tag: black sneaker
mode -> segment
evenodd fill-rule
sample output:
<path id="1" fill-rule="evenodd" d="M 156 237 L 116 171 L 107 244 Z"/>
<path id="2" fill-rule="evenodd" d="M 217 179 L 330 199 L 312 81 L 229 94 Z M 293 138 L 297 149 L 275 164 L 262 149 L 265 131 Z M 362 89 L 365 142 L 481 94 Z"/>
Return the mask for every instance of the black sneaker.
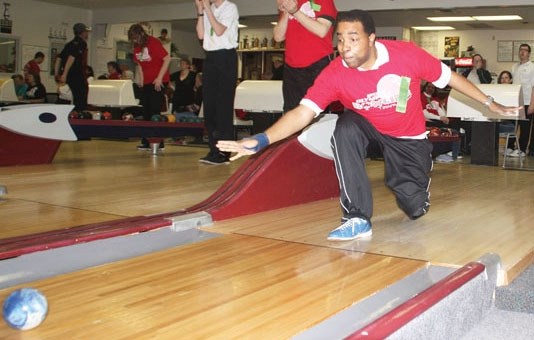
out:
<path id="1" fill-rule="evenodd" d="M 208 159 L 212 158 L 214 156 L 210 153 L 207 154 L 207 155 L 199 159 L 199 162 L 203 163 L 207 163 Z"/>
<path id="2" fill-rule="evenodd" d="M 161 142 L 160 142 L 159 146 L 159 150 L 164 151 L 165 149 L 165 145 L 163 141 Z"/>
<path id="3" fill-rule="evenodd" d="M 229 164 L 229 157 L 221 153 L 213 155 L 209 156 L 209 155 L 200 159 L 199 161 L 206 164 L 216 165 L 223 164 Z"/>
<path id="4" fill-rule="evenodd" d="M 149 151 L 150 150 L 150 146 L 148 145 L 142 144 L 137 146 L 137 150 L 145 151 Z"/>

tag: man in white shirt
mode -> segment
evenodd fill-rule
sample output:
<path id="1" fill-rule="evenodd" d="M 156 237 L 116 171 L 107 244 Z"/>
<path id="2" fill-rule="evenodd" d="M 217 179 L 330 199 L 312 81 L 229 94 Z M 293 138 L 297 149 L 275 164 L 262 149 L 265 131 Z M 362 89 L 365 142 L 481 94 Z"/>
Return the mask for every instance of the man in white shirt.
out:
<path id="1" fill-rule="evenodd" d="M 520 61 L 512 67 L 513 82 L 516 84 L 521 84 L 523 94 L 524 104 L 526 116 L 528 120 L 524 121 L 519 121 L 520 131 L 519 144 L 519 148 L 508 155 L 515 157 L 522 157 L 526 155 L 527 149 L 531 135 L 534 107 L 534 96 L 532 96 L 534 81 L 534 64 L 530 60 L 531 47 L 527 44 L 521 44 L 518 53 Z M 531 152 L 534 151 L 534 146 L 530 145 Z"/>

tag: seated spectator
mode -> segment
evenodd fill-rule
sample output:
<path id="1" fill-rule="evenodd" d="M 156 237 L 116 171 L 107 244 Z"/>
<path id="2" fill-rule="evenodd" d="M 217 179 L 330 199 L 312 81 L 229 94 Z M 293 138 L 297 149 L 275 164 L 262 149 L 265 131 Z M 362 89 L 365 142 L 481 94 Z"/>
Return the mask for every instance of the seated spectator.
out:
<path id="1" fill-rule="evenodd" d="M 506 70 L 500 73 L 497 79 L 497 83 L 500 84 L 512 84 L 513 82 L 513 77 L 510 71 L 506 71 Z"/>
<path id="2" fill-rule="evenodd" d="M 191 104 L 185 106 L 181 112 L 175 112 L 176 121 L 184 120 L 182 119 L 187 118 L 197 117 L 200 111 L 200 108 L 202 104 L 202 73 L 196 73 L 194 85 L 193 90 L 193 100 Z"/>
<path id="3" fill-rule="evenodd" d="M 118 80 L 122 78 L 122 72 L 117 62 L 111 61 L 107 63 L 107 67 L 108 71 L 107 75 L 107 79 L 112 80 Z"/>
<path id="4" fill-rule="evenodd" d="M 86 73 L 87 81 L 90 82 L 95 79 L 94 71 L 92 67 L 88 65 L 87 67 L 86 65 Z"/>
<path id="5" fill-rule="evenodd" d="M 39 75 L 30 73 L 26 75 L 26 81 L 28 85 L 28 89 L 25 95 L 24 102 L 29 103 L 46 103 L 46 89 L 42 83 L 41 84 L 41 79 Z"/>
<path id="6" fill-rule="evenodd" d="M 274 56 L 272 59 L 272 67 L 273 65 L 272 71 L 272 75 L 271 80 L 283 80 L 284 64 L 283 58 L 280 56 Z"/>
<path id="7" fill-rule="evenodd" d="M 28 88 L 28 86 L 26 82 L 25 81 L 23 76 L 19 74 L 16 74 L 12 76 L 12 78 L 14 83 L 16 96 L 17 96 L 18 100 L 23 100 L 25 95 Z"/>
<path id="8" fill-rule="evenodd" d="M 186 111 L 186 107 L 192 104 L 194 99 L 195 73 L 191 71 L 191 61 L 183 57 L 180 61 L 180 70 L 171 74 L 170 76 L 170 80 L 173 84 L 174 90 L 172 98 L 172 113 L 182 112 Z"/>
<path id="9" fill-rule="evenodd" d="M 462 75 L 475 84 L 490 84 L 492 81 L 491 73 L 485 69 L 485 61 L 480 54 L 476 54 L 472 56 L 472 69 L 466 70 Z"/>
<path id="10" fill-rule="evenodd" d="M 120 64 L 119 68 L 121 71 L 122 80 L 123 79 L 129 79 L 133 81 L 134 81 L 134 72 L 129 69 L 128 65 L 123 63 L 124 64 Z"/>
<path id="11" fill-rule="evenodd" d="M 446 135 L 458 135 L 458 131 L 454 129 L 450 128 L 450 120 L 446 115 L 446 111 L 444 107 L 440 102 L 435 93 L 436 89 L 434 85 L 430 81 L 424 84 L 421 96 L 422 105 L 427 127 L 441 128 L 445 128 L 448 133 Z M 444 152 L 435 158 L 437 162 L 453 162 L 459 157 L 460 141 L 453 141 L 450 146 L 451 151 L 440 150 Z M 438 148 L 436 144 L 434 148 Z"/>
<path id="12" fill-rule="evenodd" d="M 504 134 L 509 133 L 514 133 L 516 129 L 516 125 L 514 121 L 504 120 L 499 123 L 499 132 Z M 513 77 L 510 71 L 505 70 L 500 73 L 497 79 L 497 84 L 512 84 L 513 80 Z M 515 138 L 508 139 L 508 144 L 504 152 L 509 156 L 513 153 L 516 148 L 516 142 Z"/>

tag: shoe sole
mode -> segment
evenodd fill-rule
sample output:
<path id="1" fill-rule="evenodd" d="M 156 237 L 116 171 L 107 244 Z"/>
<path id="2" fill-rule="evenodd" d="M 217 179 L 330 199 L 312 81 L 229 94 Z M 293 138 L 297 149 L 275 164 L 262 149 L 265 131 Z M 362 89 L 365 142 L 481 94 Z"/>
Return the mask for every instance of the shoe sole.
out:
<path id="1" fill-rule="evenodd" d="M 370 230 L 364 233 L 361 233 L 357 235 L 350 238 L 334 237 L 327 237 L 327 240 L 332 241 L 348 241 L 360 238 L 368 238 L 372 236 L 372 230 Z"/>
<path id="2" fill-rule="evenodd" d="M 229 161 L 221 162 L 215 162 L 207 160 L 202 160 L 202 159 L 198 161 L 201 163 L 213 165 L 218 165 L 229 164 Z"/>

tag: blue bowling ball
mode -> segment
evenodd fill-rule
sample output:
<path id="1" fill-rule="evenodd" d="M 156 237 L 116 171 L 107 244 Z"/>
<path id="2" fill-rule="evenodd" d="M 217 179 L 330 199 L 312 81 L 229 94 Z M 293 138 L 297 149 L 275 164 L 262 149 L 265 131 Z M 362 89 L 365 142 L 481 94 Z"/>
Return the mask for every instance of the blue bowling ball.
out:
<path id="1" fill-rule="evenodd" d="M 36 289 L 30 288 L 22 288 L 11 293 L 4 302 L 3 307 L 3 317 L 5 321 L 10 327 L 21 330 L 28 330 L 39 326 L 46 317 L 48 310 L 48 305 L 46 297 L 41 292 Z"/>

